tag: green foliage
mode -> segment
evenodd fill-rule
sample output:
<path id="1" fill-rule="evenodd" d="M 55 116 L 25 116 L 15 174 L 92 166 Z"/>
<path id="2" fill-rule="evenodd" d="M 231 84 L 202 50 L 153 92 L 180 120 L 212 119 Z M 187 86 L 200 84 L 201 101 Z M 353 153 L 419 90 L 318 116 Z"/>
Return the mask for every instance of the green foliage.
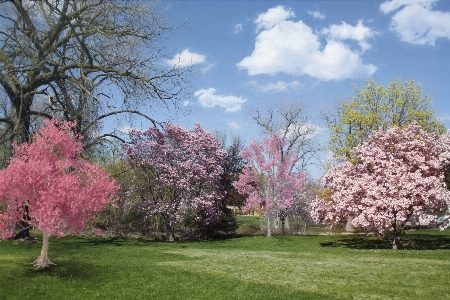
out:
<path id="1" fill-rule="evenodd" d="M 417 231 L 407 235 L 405 240 L 410 242 L 411 247 L 401 251 L 391 251 L 388 243 L 364 236 L 323 235 L 319 236 L 280 236 L 268 238 L 262 236 L 246 237 L 210 242 L 178 242 L 170 243 L 149 241 L 78 237 L 52 238 L 50 253 L 58 262 L 58 266 L 37 272 L 29 263 L 30 252 L 39 253 L 41 244 L 8 241 L 0 242 L 0 299 L 222 299 L 448 299 L 450 288 L 448 280 L 450 241 L 450 231 Z M 17 288 L 17 280 L 22 277 L 26 279 Z"/>
<path id="2" fill-rule="evenodd" d="M 230 209 L 226 207 L 225 203 L 219 203 L 219 210 L 222 211 L 218 221 L 213 223 L 206 226 L 200 223 L 202 222 L 197 222 L 196 226 L 197 230 L 202 238 L 206 239 L 210 239 L 221 238 L 229 236 L 233 236 L 238 228 L 238 224 L 235 217 L 234 217 L 233 213 Z"/>
<path id="3" fill-rule="evenodd" d="M 245 204 L 246 196 L 239 193 L 233 185 L 233 183 L 238 179 L 241 172 L 247 162 L 241 156 L 241 151 L 244 146 L 242 140 L 238 137 L 233 137 L 231 143 L 226 147 L 226 138 L 225 134 L 217 132 L 216 134 L 217 138 L 221 143 L 222 149 L 226 151 L 226 155 L 222 161 L 221 164 L 222 171 L 220 175 L 220 182 L 225 192 L 225 196 L 223 202 L 227 205 L 242 207 Z"/>
<path id="4" fill-rule="evenodd" d="M 339 106 L 336 115 L 330 116 L 325 116 L 330 132 L 329 145 L 329 149 L 334 153 L 335 157 L 344 157 L 347 159 L 351 159 L 350 149 L 365 141 L 371 135 L 372 131 L 381 128 L 385 130 L 393 126 L 403 128 L 415 121 L 428 132 L 435 132 L 441 134 L 445 132 L 444 126 L 435 118 L 434 113 L 431 109 L 431 103 L 432 95 L 428 95 L 422 96 L 422 87 L 413 80 L 403 82 L 395 80 L 385 87 L 376 84 L 375 80 L 371 79 L 366 81 L 365 87 L 361 90 L 354 85 L 353 87 L 355 96 L 351 98 L 350 102 L 344 103 Z"/>

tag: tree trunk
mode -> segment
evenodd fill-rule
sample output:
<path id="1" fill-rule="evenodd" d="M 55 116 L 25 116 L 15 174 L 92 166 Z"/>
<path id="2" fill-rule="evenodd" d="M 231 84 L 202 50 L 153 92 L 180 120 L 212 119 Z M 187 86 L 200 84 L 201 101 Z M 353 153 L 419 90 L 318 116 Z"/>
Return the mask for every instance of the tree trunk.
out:
<path id="1" fill-rule="evenodd" d="M 269 210 L 267 210 L 267 237 L 272 237 L 271 222 L 271 214 Z"/>
<path id="2" fill-rule="evenodd" d="M 393 247 L 392 249 L 397 250 L 401 249 L 402 247 L 401 241 L 399 236 L 395 234 L 394 237 L 394 239 L 392 243 Z"/>
<path id="3" fill-rule="evenodd" d="M 400 237 L 401 231 L 402 233 L 401 227 L 397 224 L 396 220 L 393 224 L 393 234 L 394 238 L 392 242 L 392 245 L 394 250 L 398 250 L 402 248 Z"/>
<path id="4" fill-rule="evenodd" d="M 345 229 L 346 229 L 347 232 L 353 232 L 354 230 L 353 224 L 352 223 L 353 217 L 348 217 Z"/>
<path id="5" fill-rule="evenodd" d="M 172 242 L 175 241 L 174 236 L 174 222 L 171 218 L 170 216 L 162 216 L 164 221 L 165 228 L 168 241 Z"/>
<path id="6" fill-rule="evenodd" d="M 171 242 L 175 241 L 174 236 L 174 232 L 172 227 L 172 231 L 171 229 L 168 233 L 168 240 Z"/>
<path id="7" fill-rule="evenodd" d="M 287 232 L 288 234 L 290 230 L 289 217 L 289 216 L 286 216 L 284 222 L 284 227 Z"/>
<path id="8" fill-rule="evenodd" d="M 12 138 L 12 142 L 19 145 L 29 141 L 30 134 L 29 129 L 31 124 L 30 119 L 31 106 L 33 98 L 32 96 L 25 97 L 17 96 L 15 100 L 16 101 L 12 101 L 14 108 L 14 124 Z M 30 226 L 28 222 L 29 218 L 28 211 L 28 206 L 25 206 L 23 217 L 21 221 L 15 226 L 17 231 L 13 239 L 31 239 L 30 232 Z"/>
<path id="9" fill-rule="evenodd" d="M 34 266 L 38 269 L 40 269 L 48 267 L 51 265 L 56 265 L 48 259 L 49 236 L 45 230 L 43 234 L 43 239 L 41 253 L 39 257 L 33 263 Z"/>
<path id="10" fill-rule="evenodd" d="M 279 227 L 280 221 L 280 217 L 279 212 L 276 217 L 276 219 L 274 223 L 275 223 L 274 225 L 275 229 L 278 229 Z"/>
<path id="11" fill-rule="evenodd" d="M 15 227 L 15 234 L 13 238 L 16 239 L 22 239 L 27 240 L 31 239 L 30 233 L 29 230 L 30 225 L 26 221 L 22 220 L 18 222 Z M 26 218 L 28 218 L 28 216 L 29 215 L 25 214 L 23 216 L 24 220 Z"/>

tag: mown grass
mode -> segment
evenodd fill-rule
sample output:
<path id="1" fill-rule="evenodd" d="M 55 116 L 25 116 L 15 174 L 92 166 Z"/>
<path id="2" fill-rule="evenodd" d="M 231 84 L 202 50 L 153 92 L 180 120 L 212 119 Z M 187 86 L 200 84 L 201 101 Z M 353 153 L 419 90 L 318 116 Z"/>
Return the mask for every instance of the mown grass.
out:
<path id="1" fill-rule="evenodd" d="M 409 232 L 404 238 L 406 250 L 396 251 L 390 249 L 387 243 L 362 236 L 331 235 L 327 236 L 277 236 L 269 239 L 263 236 L 243 237 L 210 242 L 161 242 L 107 238 L 77 237 L 51 238 L 49 258 L 58 265 L 44 270 L 34 270 L 30 263 L 39 255 L 41 244 L 9 241 L 0 242 L 0 299 L 275 299 L 279 298 L 290 299 L 450 299 L 450 232 L 428 231 Z"/>

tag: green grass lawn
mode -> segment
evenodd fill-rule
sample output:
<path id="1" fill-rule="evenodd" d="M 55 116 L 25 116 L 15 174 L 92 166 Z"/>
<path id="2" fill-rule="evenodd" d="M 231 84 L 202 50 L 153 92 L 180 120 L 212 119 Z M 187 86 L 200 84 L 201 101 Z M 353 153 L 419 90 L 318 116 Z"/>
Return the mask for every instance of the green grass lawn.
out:
<path id="1" fill-rule="evenodd" d="M 268 238 L 261 236 L 245 237 L 209 242 L 162 242 L 83 237 L 50 238 L 49 258 L 57 265 L 45 270 L 35 270 L 30 263 L 39 256 L 41 244 L 9 241 L 0 241 L 0 299 L 278 299 L 450 299 L 450 232 L 428 231 L 408 232 L 405 238 L 406 250 L 394 251 L 384 242 L 362 236 L 347 236 L 341 235 L 279 236 Z"/>

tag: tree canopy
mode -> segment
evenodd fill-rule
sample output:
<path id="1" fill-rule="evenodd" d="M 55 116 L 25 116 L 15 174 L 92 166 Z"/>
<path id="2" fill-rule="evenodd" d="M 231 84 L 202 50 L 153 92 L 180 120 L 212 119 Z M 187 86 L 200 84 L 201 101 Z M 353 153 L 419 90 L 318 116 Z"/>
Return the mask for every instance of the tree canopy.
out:
<path id="1" fill-rule="evenodd" d="M 168 58 L 163 43 L 175 29 L 164 21 L 164 13 L 157 2 L 118 0 L 53 0 L 31 1 L 12 0 L 0 3 L 0 87 L 5 93 L 11 108 L 6 114 L 3 110 L 0 119 L 15 142 L 21 143 L 29 140 L 31 132 L 30 128 L 33 116 L 77 121 L 77 125 L 73 130 L 84 135 L 88 146 L 107 136 L 115 136 L 113 132 L 95 136 L 90 133 L 97 131 L 101 120 L 109 116 L 127 113 L 153 119 L 141 112 L 141 108 L 159 104 L 167 107 L 176 106 L 179 99 L 185 99 L 188 84 L 187 69 L 174 65 L 165 64 L 164 59 Z"/>
<path id="2" fill-rule="evenodd" d="M 323 221 L 332 225 L 344 224 L 351 217 L 353 226 L 362 228 L 368 232 L 374 232 L 383 236 L 390 232 L 393 236 L 393 248 L 397 249 L 401 246 L 400 241 L 400 235 L 408 220 L 418 218 L 428 221 L 433 221 L 436 217 L 447 213 L 450 205 L 450 192 L 446 188 L 444 181 L 443 168 L 450 163 L 448 144 L 441 143 L 434 134 L 427 132 L 416 123 L 412 123 L 408 127 L 401 129 L 394 126 L 386 131 L 381 129 L 375 132 L 367 141 L 352 149 L 351 154 L 354 159 L 329 170 L 323 181 L 324 190 L 318 197 L 314 205 L 313 215 L 316 221 Z"/>
<path id="3" fill-rule="evenodd" d="M 223 200 L 222 190 L 220 185 L 221 163 L 227 153 L 220 148 L 219 142 L 208 132 L 204 131 L 198 123 L 193 130 L 186 130 L 178 126 L 166 124 L 163 131 L 155 127 L 143 132 L 139 131 L 130 132 L 130 142 L 124 145 L 124 152 L 131 167 L 141 171 L 142 176 L 135 181 L 129 194 L 136 194 L 140 201 L 137 205 L 149 216 L 158 215 L 162 217 L 167 236 L 170 241 L 174 241 L 174 232 L 175 224 L 183 219 L 183 215 L 187 212 L 194 210 L 196 214 L 196 221 L 205 227 L 218 221 L 221 213 L 217 203 Z"/>
<path id="4" fill-rule="evenodd" d="M 34 136 L 34 141 L 30 144 L 26 143 L 14 146 L 14 154 L 7 168 L 0 170 L 0 238 L 10 238 L 15 232 L 19 221 L 24 220 L 30 226 L 42 231 L 44 236 L 44 242 L 40 258 L 36 262 L 36 266 L 40 268 L 47 267 L 50 262 L 47 257 L 48 239 L 50 235 L 64 236 L 68 232 L 81 232 L 87 225 L 87 221 L 95 217 L 94 213 L 104 208 L 106 204 L 112 201 L 117 189 L 114 180 L 99 166 L 83 160 L 79 155 L 83 149 L 80 136 L 71 133 L 75 123 L 59 122 L 52 120 L 44 122 L 45 126 L 39 129 Z"/>
<path id="5" fill-rule="evenodd" d="M 403 82 L 396 80 L 389 84 L 385 87 L 377 84 L 373 79 L 369 79 L 362 90 L 353 85 L 355 97 L 354 95 L 349 102 L 342 103 L 333 114 L 324 115 L 330 131 L 329 143 L 329 148 L 333 153 L 335 157 L 349 159 L 351 158 L 351 149 L 363 142 L 372 134 L 372 131 L 381 129 L 385 131 L 394 126 L 403 128 L 415 121 L 427 132 L 433 132 L 441 134 L 445 132 L 445 127 L 434 117 L 434 112 L 431 108 L 431 95 L 422 96 L 422 87 L 413 80 Z"/>
<path id="6" fill-rule="evenodd" d="M 243 169 L 237 181 L 235 181 L 234 186 L 240 193 L 248 196 L 245 206 L 248 209 L 265 207 L 265 212 L 268 223 L 268 231 L 267 236 L 271 238 L 271 226 L 272 216 L 277 213 L 290 207 L 294 202 L 294 197 L 302 191 L 303 180 L 305 176 L 303 172 L 294 172 L 291 167 L 295 164 L 298 159 L 295 152 L 286 149 L 287 143 L 273 133 L 270 137 L 265 139 L 260 143 L 252 141 L 250 145 L 242 150 L 241 155 L 248 163 Z"/>
<path id="7" fill-rule="evenodd" d="M 311 123 L 310 118 L 306 112 L 306 104 L 302 102 L 295 102 L 289 103 L 279 100 L 274 104 L 266 108 L 257 108 L 252 112 L 252 117 L 256 123 L 261 129 L 264 135 L 269 135 L 274 134 L 278 136 L 283 140 L 287 142 L 286 150 L 295 152 L 298 158 L 296 166 L 303 170 L 310 164 L 313 157 L 323 150 L 321 146 L 314 139 L 320 132 L 320 127 Z"/>

